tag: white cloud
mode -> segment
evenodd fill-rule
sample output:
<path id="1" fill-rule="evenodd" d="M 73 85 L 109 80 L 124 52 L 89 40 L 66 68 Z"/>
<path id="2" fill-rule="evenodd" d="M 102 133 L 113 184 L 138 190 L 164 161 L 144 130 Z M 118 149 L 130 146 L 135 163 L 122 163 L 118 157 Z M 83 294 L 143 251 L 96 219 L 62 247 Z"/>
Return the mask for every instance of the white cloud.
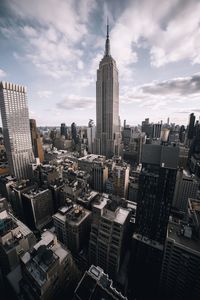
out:
<path id="1" fill-rule="evenodd" d="M 4 78 L 4 76 L 5 78 L 7 74 L 6 73 L 4 70 L 0 69 L 0 79 Z"/>
<path id="2" fill-rule="evenodd" d="M 40 98 L 47 99 L 52 95 L 52 91 L 48 90 L 40 90 L 42 91 L 38 91 L 38 94 Z"/>
<path id="3" fill-rule="evenodd" d="M 95 101 L 94 97 L 86 97 L 75 95 L 68 95 L 70 96 L 65 96 L 61 101 L 56 103 L 57 108 L 59 109 L 72 110 L 76 109 L 77 110 L 81 110 L 93 108 L 95 105 Z"/>
<path id="4" fill-rule="evenodd" d="M 125 90 L 119 99 L 125 104 L 131 104 L 138 105 L 138 107 L 143 108 L 155 110 L 164 109 L 171 110 L 171 112 L 176 112 L 182 109 L 189 111 L 192 104 L 194 112 L 198 113 L 198 108 L 200 96 L 200 72 L 189 77 L 175 78 L 165 81 L 156 81 L 131 88 Z M 195 105 L 197 107 L 194 109 Z"/>
<path id="5" fill-rule="evenodd" d="M 16 27 L 15 32 L 13 28 L 8 32 L 13 38 L 21 36 L 21 46 L 24 47 L 25 57 L 29 60 L 39 69 L 44 73 L 56 79 L 58 79 L 64 76 L 73 76 L 77 70 L 82 70 L 84 66 L 81 58 L 83 54 L 82 50 L 80 50 L 80 44 L 88 33 L 87 25 L 89 16 L 91 12 L 95 7 L 95 0 L 82 0 L 78 1 L 70 0 L 46 0 L 42 1 L 38 0 L 34 1 L 34 3 L 30 0 L 10 0 L 9 6 L 18 18 L 23 20 L 26 25 L 19 28 Z M 2 28 L 2 30 L 5 36 L 7 34 Z M 15 57 L 18 55 L 15 52 Z"/>
<path id="6" fill-rule="evenodd" d="M 77 64 L 78 69 L 81 70 L 84 68 L 84 64 L 83 61 L 79 60 Z"/>
<path id="7" fill-rule="evenodd" d="M 150 51 L 150 57 L 152 66 L 159 67 L 168 63 L 188 59 L 193 63 L 200 63 L 200 56 L 199 52 L 200 44 L 200 2 L 196 0 L 187 1 L 177 0 L 161 1 L 155 0 L 145 0 L 141 1 L 132 1 L 122 14 L 116 21 L 111 33 L 112 43 L 112 52 L 118 63 L 121 68 L 122 72 L 126 73 L 127 67 L 130 71 L 130 65 L 138 60 L 137 56 L 138 48 L 143 47 L 148 47 Z M 143 41 L 141 44 L 141 38 Z"/>

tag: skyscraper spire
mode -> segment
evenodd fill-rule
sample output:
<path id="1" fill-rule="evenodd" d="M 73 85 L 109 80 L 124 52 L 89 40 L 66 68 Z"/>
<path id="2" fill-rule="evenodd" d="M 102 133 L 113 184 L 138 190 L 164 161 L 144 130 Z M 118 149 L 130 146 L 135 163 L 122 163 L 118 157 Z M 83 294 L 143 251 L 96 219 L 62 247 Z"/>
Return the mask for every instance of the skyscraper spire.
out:
<path id="1" fill-rule="evenodd" d="M 107 34 L 106 38 L 105 51 L 105 56 L 110 56 L 110 47 L 109 32 L 109 21 L 107 17 Z"/>

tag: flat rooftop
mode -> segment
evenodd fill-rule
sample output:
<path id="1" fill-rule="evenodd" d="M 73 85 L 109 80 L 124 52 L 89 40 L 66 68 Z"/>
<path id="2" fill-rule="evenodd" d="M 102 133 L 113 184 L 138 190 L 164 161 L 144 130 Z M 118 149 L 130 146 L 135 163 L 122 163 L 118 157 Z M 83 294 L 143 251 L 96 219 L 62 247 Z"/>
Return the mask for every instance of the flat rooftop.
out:
<path id="1" fill-rule="evenodd" d="M 78 159 L 78 161 L 86 161 L 91 163 L 96 162 L 102 162 L 102 161 L 104 162 L 106 158 L 104 158 L 106 157 L 102 155 L 90 154 L 91 155 L 87 155 Z"/>
<path id="2" fill-rule="evenodd" d="M 189 238 L 185 236 L 181 233 L 181 229 L 183 229 L 180 224 L 178 224 L 174 222 L 169 222 L 168 226 L 167 237 L 168 238 L 172 239 L 179 245 L 188 248 L 197 252 L 200 257 L 200 239 L 194 239 L 193 237 Z"/>

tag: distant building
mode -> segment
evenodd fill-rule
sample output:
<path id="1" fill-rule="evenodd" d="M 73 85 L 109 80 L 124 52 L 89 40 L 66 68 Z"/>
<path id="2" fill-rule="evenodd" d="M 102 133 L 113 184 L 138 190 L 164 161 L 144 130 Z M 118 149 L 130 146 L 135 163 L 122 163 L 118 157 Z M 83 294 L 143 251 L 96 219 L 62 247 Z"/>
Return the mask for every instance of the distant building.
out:
<path id="1" fill-rule="evenodd" d="M 41 163 L 44 161 L 44 151 L 43 151 L 41 139 L 36 126 L 36 121 L 34 119 L 30 119 L 30 126 L 31 138 L 32 144 L 34 155 L 37 158 L 39 158 Z"/>
<path id="2" fill-rule="evenodd" d="M 28 110 L 26 88 L 18 85 L 6 82 L 0 82 L 0 104 L 1 114 L 3 126 L 3 132 L 4 140 L 9 166 L 9 170 L 10 174 L 15 176 L 18 179 L 29 178 L 29 163 L 34 159 L 32 148 L 30 130 Z"/>
<path id="3" fill-rule="evenodd" d="M 160 285 L 160 299 L 167 300 L 175 300 L 179 299 L 184 300 L 192 299 L 196 300 L 199 299 L 200 291 L 200 239 L 195 238 L 193 237 L 192 228 L 187 225 L 181 225 L 172 221 L 169 222 L 165 247 L 162 269 Z M 199 207 L 200 210 L 200 204 Z"/>
<path id="4" fill-rule="evenodd" d="M 113 287 L 113 280 L 109 279 L 108 275 L 104 273 L 103 269 L 101 269 L 98 265 L 97 267 L 93 265 L 92 265 L 88 271 L 86 271 L 78 285 L 74 293 L 74 297 L 73 300 L 84 300 L 88 299 L 95 300 L 101 299 L 118 300 L 127 300 L 127 298 L 125 297 Z"/>
<path id="5" fill-rule="evenodd" d="M 142 121 L 142 132 L 144 132 L 148 138 L 152 137 L 152 124 L 149 123 L 149 118 L 146 118 L 145 121 Z"/>
<path id="6" fill-rule="evenodd" d="M 67 128 L 65 123 L 61 123 L 60 131 L 60 135 L 65 137 L 66 139 L 67 137 Z"/>
<path id="7" fill-rule="evenodd" d="M 37 188 L 24 192 L 21 197 L 24 213 L 25 221 L 26 219 L 26 224 L 32 229 L 36 229 L 40 230 L 52 220 L 53 208 L 53 204 L 51 191 L 48 189 L 43 189 Z"/>
<path id="8" fill-rule="evenodd" d="M 89 260 L 90 264 L 94 264 L 101 267 L 110 275 L 112 279 L 116 279 L 117 276 L 124 257 L 123 257 L 126 245 L 127 234 L 130 218 L 130 212 L 128 209 L 120 207 L 116 200 L 110 200 L 102 199 L 103 201 L 100 200 L 97 204 L 94 204 L 93 208 L 95 215 L 93 219 L 90 236 L 89 247 Z"/>
<path id="9" fill-rule="evenodd" d="M 189 124 L 187 130 L 187 144 L 190 146 L 192 140 L 194 136 L 195 131 L 194 129 L 195 121 L 195 117 L 194 113 L 191 113 L 189 117 Z"/>
<path id="10" fill-rule="evenodd" d="M 91 119 L 90 121 L 87 128 L 87 132 L 88 146 L 88 152 L 90 153 L 94 153 L 94 143 L 96 132 L 96 127 L 95 127 L 93 122 Z"/>
<path id="11" fill-rule="evenodd" d="M 76 124 L 73 122 L 71 125 L 71 131 L 72 139 L 75 145 L 77 145 L 79 141 L 79 137 L 78 136 Z"/>
<path id="12" fill-rule="evenodd" d="M 21 263 L 22 279 L 20 283 L 20 287 L 23 295 L 29 300 L 36 299 L 47 300 L 59 298 L 63 293 L 68 291 L 69 285 L 74 277 L 73 262 L 70 252 L 59 243 L 55 235 L 49 231 L 47 231 L 42 234 L 41 240 L 34 246 L 33 251 L 25 253 L 21 258 Z"/>
<path id="13" fill-rule="evenodd" d="M 156 124 L 153 124 L 152 137 L 154 139 L 160 139 L 161 134 L 162 124 L 158 123 L 154 123 Z"/>
<path id="14" fill-rule="evenodd" d="M 1 268 L 4 274 L 6 274 L 16 268 L 19 263 L 19 259 L 20 255 L 31 249 L 36 242 L 36 238 L 32 232 L 28 227 L 13 216 L 4 210 L 4 211 L 0 212 L 0 262 Z"/>
<path id="15" fill-rule="evenodd" d="M 72 207 L 63 207 L 59 209 L 57 213 L 53 215 L 53 219 L 56 232 L 58 239 L 70 249 L 72 253 L 76 253 L 80 252 L 89 237 L 90 228 L 91 222 L 91 212 L 88 210 L 80 206 L 76 206 Z"/>

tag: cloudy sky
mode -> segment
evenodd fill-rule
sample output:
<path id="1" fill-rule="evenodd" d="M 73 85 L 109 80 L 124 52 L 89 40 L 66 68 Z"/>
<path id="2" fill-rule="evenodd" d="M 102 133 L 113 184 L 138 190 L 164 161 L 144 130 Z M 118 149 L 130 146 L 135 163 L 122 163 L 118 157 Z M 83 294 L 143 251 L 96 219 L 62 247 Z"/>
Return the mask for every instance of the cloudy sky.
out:
<path id="1" fill-rule="evenodd" d="M 71 0 L 0 0 L 0 80 L 9 81 L 27 86 L 30 117 L 35 118 L 38 125 L 59 125 L 62 121 L 69 125 L 74 121 L 79 125 L 87 125 L 89 118 L 95 119 L 95 92 L 96 70 L 104 52 L 106 28 L 106 18 L 109 17 L 110 26 L 111 54 L 116 61 L 119 70 L 120 90 L 120 113 L 121 121 L 126 119 L 129 124 L 136 125 L 149 116 L 151 121 L 166 121 L 169 116 L 170 121 L 187 125 L 189 113 L 194 112 L 198 117 L 200 113 L 200 0 Z"/>

